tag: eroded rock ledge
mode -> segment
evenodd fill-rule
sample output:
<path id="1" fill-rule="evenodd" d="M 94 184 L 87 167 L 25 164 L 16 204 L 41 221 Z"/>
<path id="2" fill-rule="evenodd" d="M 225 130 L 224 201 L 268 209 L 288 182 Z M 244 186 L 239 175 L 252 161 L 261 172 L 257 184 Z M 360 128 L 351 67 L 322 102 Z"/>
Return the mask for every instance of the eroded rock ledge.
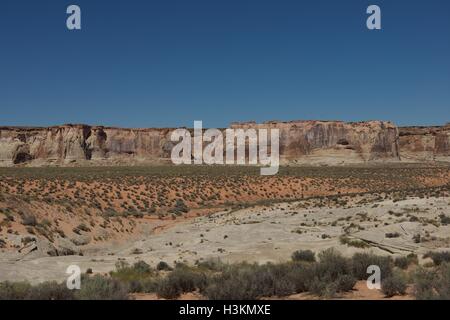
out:
<path id="1" fill-rule="evenodd" d="M 261 124 L 251 122 L 231 124 L 230 128 L 278 128 L 280 132 L 280 152 L 282 163 L 315 164 L 345 164 L 384 161 L 450 161 L 450 125 L 439 127 L 414 127 L 398 128 L 391 122 L 376 121 L 362 122 L 318 121 L 297 121 L 285 122 L 271 121 Z M 169 138 L 173 129 L 164 128 L 133 129 L 71 124 L 44 128 L 38 127 L 0 127 L 0 166 L 27 165 L 67 165 L 128 164 L 162 162 L 169 162 L 171 150 L 174 144 Z"/>

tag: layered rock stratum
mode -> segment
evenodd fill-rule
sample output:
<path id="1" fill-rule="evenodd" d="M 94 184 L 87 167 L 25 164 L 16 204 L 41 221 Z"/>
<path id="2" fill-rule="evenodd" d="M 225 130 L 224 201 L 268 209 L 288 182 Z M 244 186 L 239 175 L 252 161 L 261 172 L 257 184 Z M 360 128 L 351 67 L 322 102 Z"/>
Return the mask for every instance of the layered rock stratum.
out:
<path id="1" fill-rule="evenodd" d="M 399 128 L 390 122 L 380 121 L 356 122 L 324 121 L 295 121 L 285 122 L 272 121 L 260 124 L 254 122 L 232 123 L 230 128 L 280 129 L 280 155 L 282 163 L 305 164 L 338 164 L 367 163 L 383 161 L 450 161 L 450 125 L 439 127 L 407 127 Z M 174 143 L 169 138 L 174 129 L 166 128 L 133 129 L 98 126 L 68 124 L 59 126 L 47 127 L 0 127 L 0 166 L 27 165 L 39 166 L 44 165 L 106 165 L 169 162 Z"/>
<path id="2" fill-rule="evenodd" d="M 399 128 L 399 145 L 401 152 L 402 159 L 406 161 L 450 161 L 450 123 L 444 126 L 424 127 L 403 127 Z"/>

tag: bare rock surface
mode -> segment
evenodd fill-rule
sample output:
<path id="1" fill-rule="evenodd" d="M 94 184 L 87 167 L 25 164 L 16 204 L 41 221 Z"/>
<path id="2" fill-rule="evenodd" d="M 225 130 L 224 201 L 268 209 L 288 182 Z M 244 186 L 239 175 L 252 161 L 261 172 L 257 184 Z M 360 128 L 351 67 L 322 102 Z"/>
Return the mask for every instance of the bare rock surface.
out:
<path id="1" fill-rule="evenodd" d="M 173 265 L 176 260 L 193 264 L 197 261 L 218 258 L 226 262 L 246 261 L 258 263 L 288 261 L 294 251 L 308 249 L 319 252 L 328 248 L 334 248 L 348 256 L 358 252 L 372 252 L 380 255 L 399 256 L 415 253 L 421 255 L 431 250 L 447 250 L 450 246 L 450 226 L 440 223 L 439 216 L 450 212 L 450 198 L 412 198 L 401 201 L 384 200 L 375 203 L 359 204 L 355 203 L 343 208 L 326 207 L 309 209 L 302 208 L 301 203 L 283 203 L 265 207 L 248 208 L 236 211 L 228 211 L 190 219 L 159 231 L 150 230 L 135 240 L 124 243 L 107 243 L 104 247 L 89 251 L 85 251 L 84 255 L 52 256 L 37 253 L 31 254 L 6 252 L 0 254 L 0 281 L 8 280 L 15 281 L 27 280 L 34 283 L 49 280 L 63 281 L 67 276 L 65 272 L 69 265 L 78 265 L 83 272 L 89 267 L 96 273 L 105 273 L 115 269 L 115 264 L 121 259 L 130 263 L 142 260 L 154 266 L 161 260 Z M 366 247 L 352 246 L 342 241 L 342 236 L 364 242 Z"/>

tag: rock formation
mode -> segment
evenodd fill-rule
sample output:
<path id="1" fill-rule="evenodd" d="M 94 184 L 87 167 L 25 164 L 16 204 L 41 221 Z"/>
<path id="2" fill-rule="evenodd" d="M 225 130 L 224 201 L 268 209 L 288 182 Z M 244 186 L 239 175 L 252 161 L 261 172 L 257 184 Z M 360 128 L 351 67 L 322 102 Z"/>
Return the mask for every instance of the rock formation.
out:
<path id="1" fill-rule="evenodd" d="M 450 161 L 450 125 L 439 127 L 416 127 L 398 128 L 390 122 L 377 121 L 348 123 L 337 121 L 303 121 L 281 122 L 272 121 L 261 124 L 251 122 L 231 124 L 230 128 L 254 129 L 267 128 L 276 128 L 280 130 L 280 154 L 282 163 L 313 164 L 338 164 L 361 163 L 381 161 L 429 161 L 433 160 Z M 25 165 L 65 165 L 132 164 L 146 162 L 170 162 L 170 154 L 174 143 L 170 141 L 170 135 L 173 129 L 131 129 L 82 125 L 64 125 L 46 128 L 14 127 L 0 127 L 0 166 Z"/>
<path id="2" fill-rule="evenodd" d="M 147 160 L 152 161 L 170 157 L 171 143 L 169 139 L 170 129 L 132 129 L 110 128 L 82 125 L 64 125 L 55 127 L 43 128 L 32 128 L 6 127 L 0 128 L 0 166 L 12 165 L 30 162 L 37 164 L 65 164 L 74 163 L 87 164 L 87 162 L 100 162 L 104 160 L 121 160 L 125 161 L 132 160 Z"/>
<path id="3" fill-rule="evenodd" d="M 357 163 L 372 161 L 389 160 L 393 161 L 399 160 L 397 127 L 389 122 L 375 121 L 351 123 L 336 121 L 305 121 L 277 122 L 273 121 L 262 124 L 250 123 L 233 123 L 230 128 L 276 128 L 280 130 L 280 154 L 282 162 L 307 164 L 312 163 L 334 164 Z"/>
<path id="4" fill-rule="evenodd" d="M 450 124 L 439 127 L 403 127 L 399 128 L 399 143 L 401 158 L 405 161 L 450 161 Z"/>

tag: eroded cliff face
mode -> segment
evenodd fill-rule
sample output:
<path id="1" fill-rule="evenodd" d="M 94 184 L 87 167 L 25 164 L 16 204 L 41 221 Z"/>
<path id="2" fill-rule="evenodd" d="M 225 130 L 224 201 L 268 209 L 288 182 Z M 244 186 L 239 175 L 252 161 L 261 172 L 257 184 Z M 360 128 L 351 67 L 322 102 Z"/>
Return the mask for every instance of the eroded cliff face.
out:
<path id="1" fill-rule="evenodd" d="M 261 124 L 252 122 L 242 123 L 233 123 L 229 128 L 280 129 L 280 153 L 281 163 L 314 164 L 345 164 L 384 161 L 428 161 L 433 160 L 450 161 L 450 125 L 439 127 L 420 127 L 398 128 L 390 122 L 376 121 L 350 123 L 335 121 L 305 121 L 277 122 L 273 121 Z M 82 125 L 64 125 L 46 128 L 0 127 L 0 166 L 23 165 L 63 165 L 132 164 L 146 162 L 170 162 L 170 154 L 175 143 L 170 141 L 170 135 L 173 129 L 130 129 Z"/>
<path id="2" fill-rule="evenodd" d="M 402 160 L 407 161 L 450 161 L 450 124 L 439 127 L 403 127 L 399 128 L 399 142 L 400 152 Z"/>
<path id="3" fill-rule="evenodd" d="M 156 160 L 170 157 L 171 143 L 169 139 L 170 129 L 130 129 L 95 127 L 84 125 L 65 125 L 56 127 L 42 128 L 28 128 L 6 127 L 0 128 L 0 165 L 7 166 L 30 162 L 37 165 L 52 164 L 67 164 L 74 163 L 85 164 L 89 162 L 114 161 L 124 162 L 138 160 Z"/>
<path id="4" fill-rule="evenodd" d="M 110 164 L 121 163 L 125 164 L 140 161 L 168 161 L 174 143 L 170 141 L 170 134 L 173 129 L 128 129 L 81 125 L 66 125 L 46 128 L 22 128 L 8 127 L 0 128 L 0 165 L 6 166 L 27 163 L 36 165 L 57 164 L 61 165 L 74 163 L 83 165 L 103 163 Z M 312 121 L 294 121 L 292 122 L 268 122 L 263 124 L 249 123 L 233 123 L 230 128 L 242 128 L 267 129 L 276 128 L 280 130 L 280 155 L 283 163 L 323 163 L 332 164 L 357 163 L 380 160 L 398 160 L 398 130 L 392 123 L 379 121 L 355 123 Z"/>
<path id="5" fill-rule="evenodd" d="M 263 124 L 249 123 L 236 123 L 231 125 L 232 128 L 276 128 L 280 130 L 280 154 L 282 162 L 308 164 L 308 163 L 341 164 L 388 160 L 395 161 L 399 160 L 398 143 L 398 131 L 396 126 L 389 122 L 376 121 L 352 123 L 333 121 L 294 121 L 290 122 L 268 122 Z"/>

